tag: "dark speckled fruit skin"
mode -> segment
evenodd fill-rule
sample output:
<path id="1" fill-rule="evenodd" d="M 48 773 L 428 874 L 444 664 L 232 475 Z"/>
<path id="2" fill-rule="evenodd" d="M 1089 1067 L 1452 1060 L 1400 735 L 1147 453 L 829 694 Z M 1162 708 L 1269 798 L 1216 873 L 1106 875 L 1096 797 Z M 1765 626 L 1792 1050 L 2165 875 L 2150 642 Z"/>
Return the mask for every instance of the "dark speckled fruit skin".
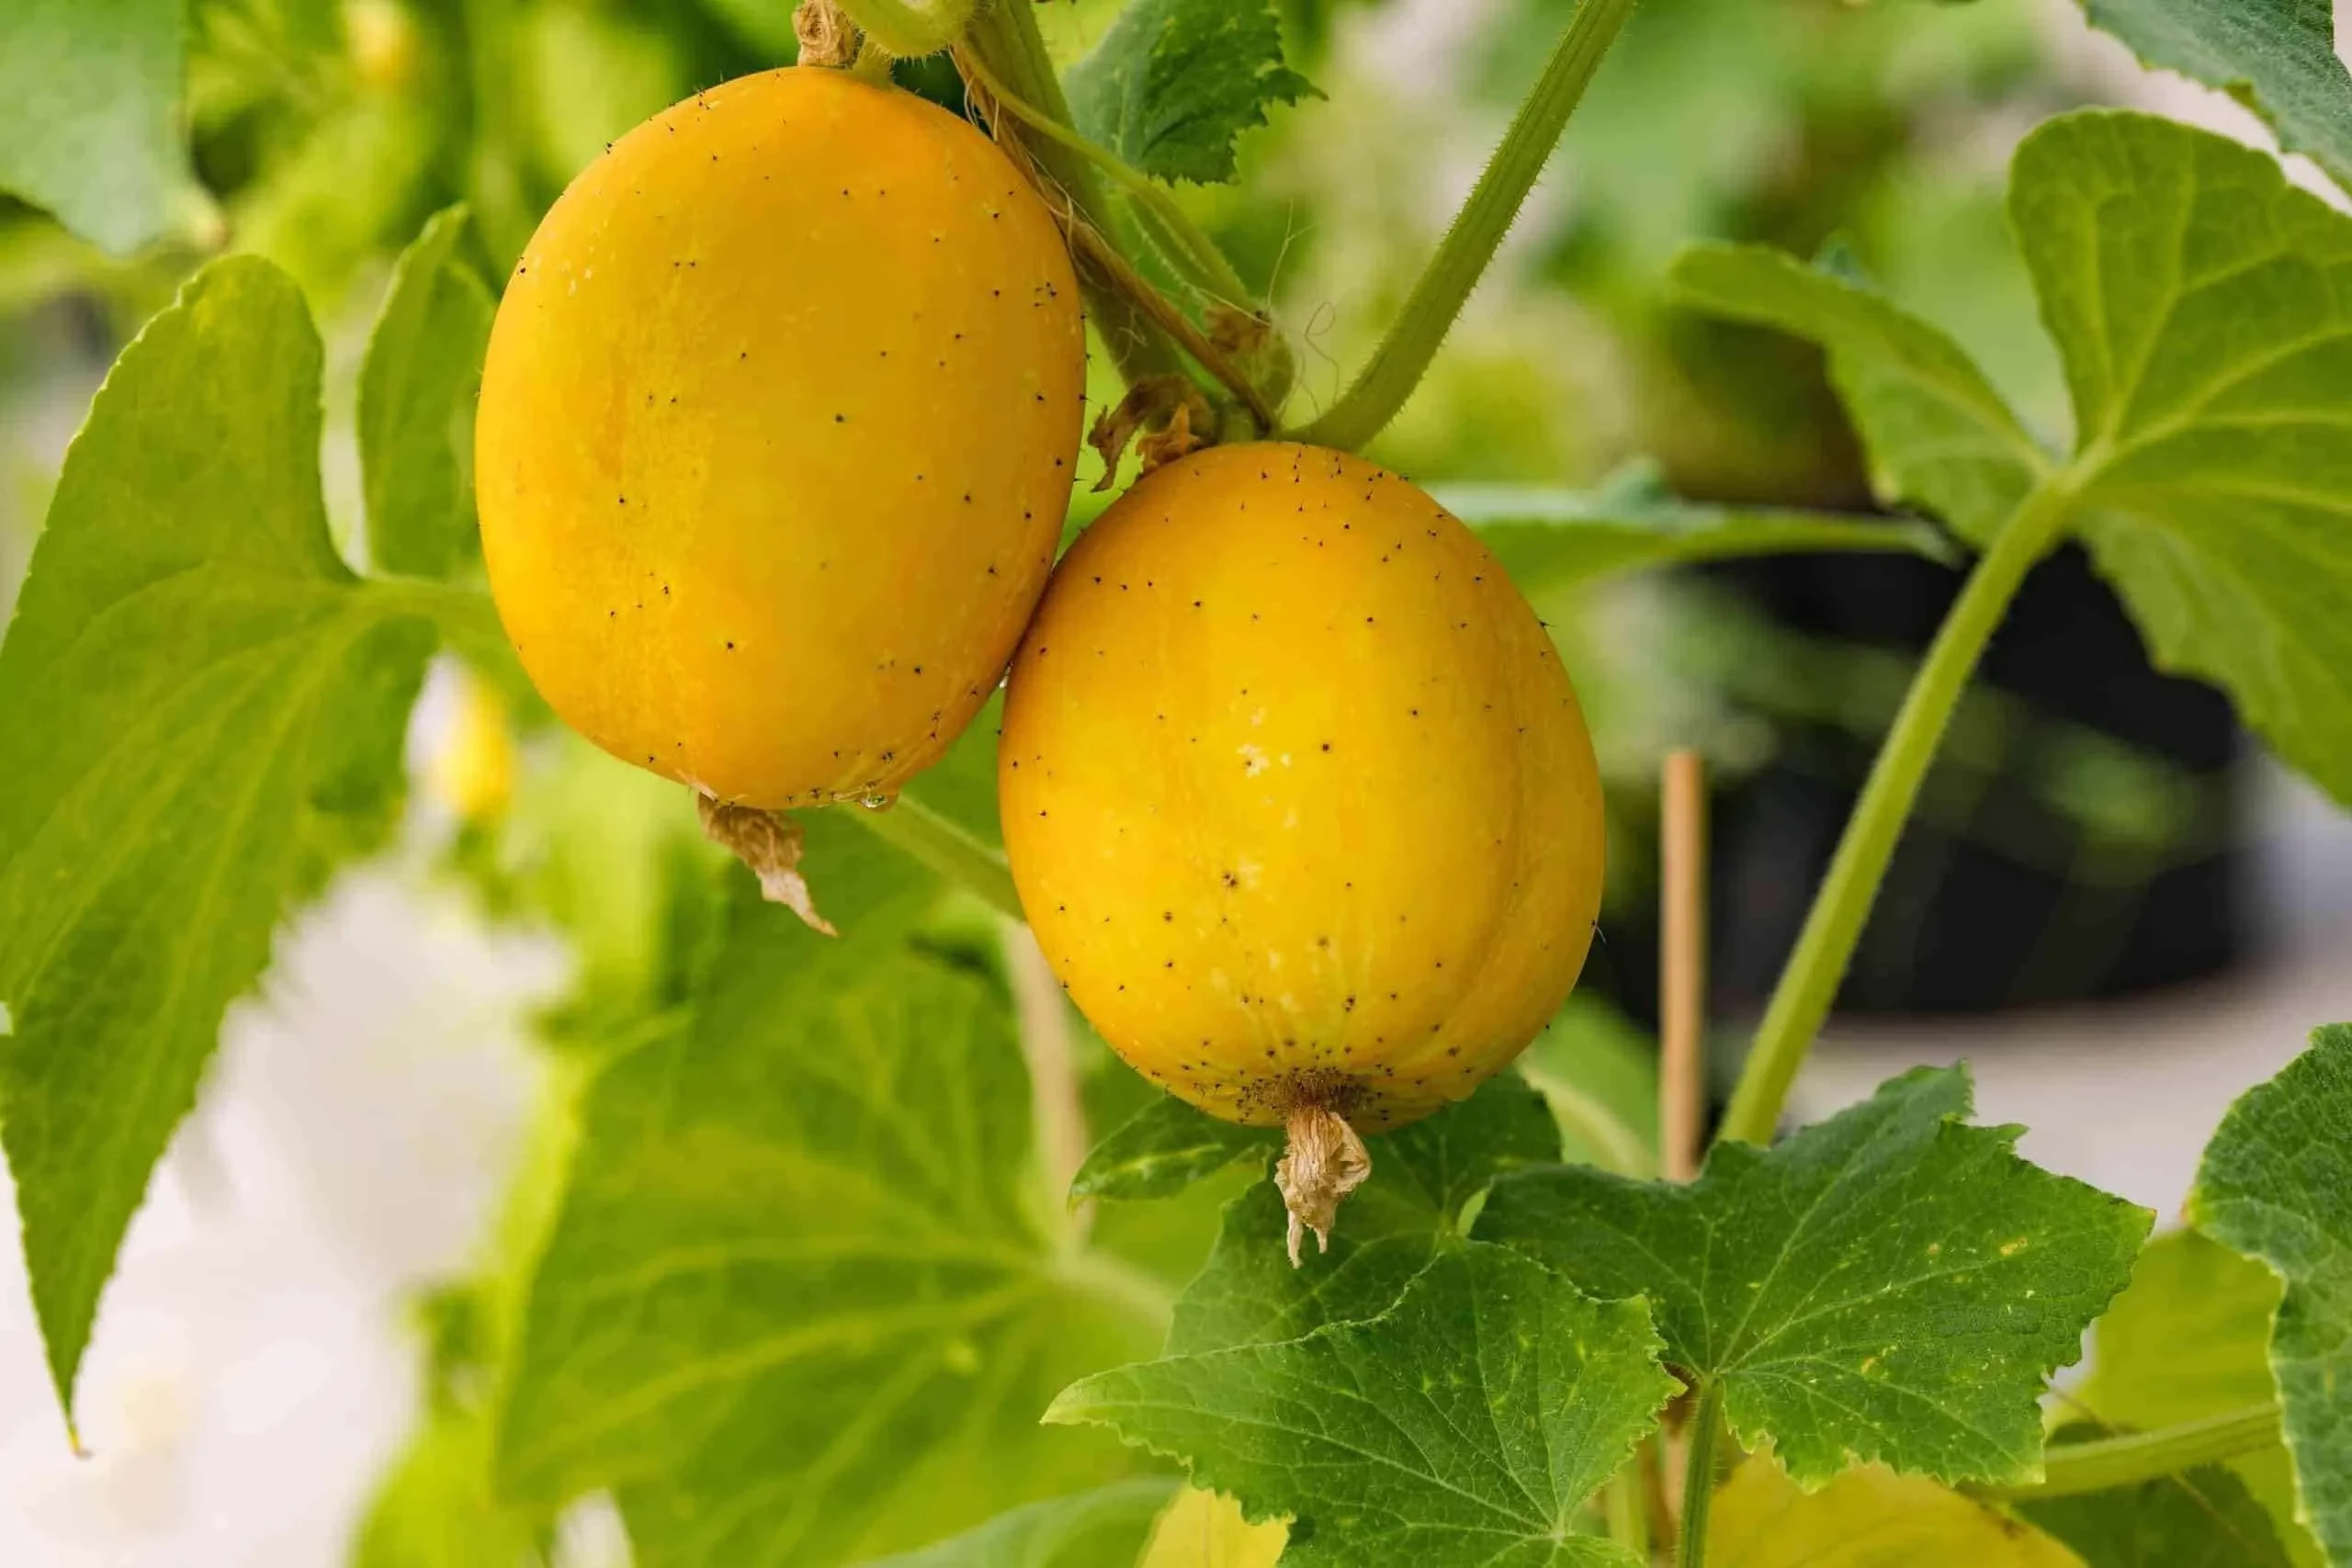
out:
<path id="1" fill-rule="evenodd" d="M 999 779 L 1007 851 L 1024 906 L 1060 980 L 1105 1039 L 1136 1069 L 1214 1115 L 1269 1125 L 1299 1102 L 1329 1106 L 1366 1133 L 1409 1121 L 1464 1094 L 1509 1062 L 1555 1012 L 1582 968 L 1602 886 L 1601 787 L 1578 702 L 1545 630 L 1477 537 L 1411 483 L 1351 457 L 1289 444 L 1211 448 L 1154 472 L 1114 505 L 1065 557 L 1016 658 L 1009 687 Z"/>
<path id="2" fill-rule="evenodd" d="M 477 428 L 477 476 L 485 557 L 501 615 L 537 689 L 571 725 L 614 754 L 729 801 L 770 807 L 886 795 L 942 753 L 991 692 L 1046 581 L 1064 513 L 1082 417 L 1083 330 L 1071 264 L 1049 211 L 1001 151 L 969 124 L 913 96 L 818 69 L 785 69 L 730 82 L 668 109 L 614 144 L 557 201 L 514 269 L 490 344 Z"/>

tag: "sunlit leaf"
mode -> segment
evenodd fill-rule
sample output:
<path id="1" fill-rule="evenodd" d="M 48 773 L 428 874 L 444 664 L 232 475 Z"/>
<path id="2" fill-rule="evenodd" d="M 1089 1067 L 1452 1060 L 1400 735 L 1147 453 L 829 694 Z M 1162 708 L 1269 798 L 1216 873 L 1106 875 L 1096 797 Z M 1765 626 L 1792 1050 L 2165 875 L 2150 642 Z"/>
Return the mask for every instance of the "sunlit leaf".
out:
<path id="1" fill-rule="evenodd" d="M 2095 1325 L 2089 1374 L 2070 1402 L 2113 1429 L 2148 1429 L 2233 1413 L 2270 1401 L 2276 1394 L 2267 1359 L 2271 1323 L 2281 1295 L 2280 1281 L 2270 1270 L 2191 1229 L 2160 1235 L 2141 1251 L 2130 1284 Z M 2291 1462 L 2283 1445 L 2233 1461 L 2229 1468 L 2267 1509 L 2293 1560 L 2308 1565 L 2321 1562 L 2317 1545 L 2293 1518 L 2295 1492 Z"/>
<path id="2" fill-rule="evenodd" d="M 1279 1519 L 1252 1524 L 1233 1497 L 1195 1487 L 1182 1489 L 1158 1520 L 1150 1540 L 1136 1568 L 1274 1568 L 1288 1543 L 1288 1526 Z"/>
<path id="3" fill-rule="evenodd" d="M 2234 1472 L 2218 1466 L 2202 1466 L 2124 1487 L 2073 1495 L 2021 1499 L 2015 1506 L 2020 1515 L 2072 1550 L 2088 1568 L 2289 1568 L 2293 1560 L 2281 1544 L 2272 1518 Z M 2053 1444 L 2101 1435 L 2105 1428 L 2087 1424 L 2053 1434 Z"/>
<path id="4" fill-rule="evenodd" d="M 2084 1568 L 2074 1553 L 2038 1530 L 1924 1478 L 1901 1476 L 1879 1465 L 1847 1471 L 1812 1493 L 1798 1486 L 1767 1454 L 1745 1461 L 1719 1488 L 1713 1501 L 1706 1557 L 1711 1568 Z"/>
<path id="5" fill-rule="evenodd" d="M 0 662 L 0 977 L 15 1032 L 0 1043 L 0 1134 L 16 1183 L 28 1265 L 54 1381 L 65 1403 L 116 1249 L 173 1129 L 190 1106 L 226 1009 L 263 971 L 277 921 L 344 857 L 380 843 L 400 805 L 404 725 L 444 603 L 353 577 L 331 547 L 319 486 L 321 344 L 292 282 L 265 262 L 233 258 L 201 272 L 118 362 L 67 457 Z"/>
<path id="6" fill-rule="evenodd" d="M 2011 1152 L 2019 1129 L 1968 1126 L 1971 1089 L 1965 1070 L 1916 1070 L 1883 1085 L 1872 1098 L 1763 1151 L 1737 1142 L 1717 1145 L 1693 1184 L 1640 1183 L 1582 1166 L 1523 1171 L 1498 1179 L 1475 1234 L 1525 1249 L 1596 1295 L 1647 1295 L 1675 1366 L 1722 1387 L 1730 1423 L 1750 1447 L 1770 1438 L 1786 1468 L 1804 1484 L 1822 1483 L 1860 1460 L 1949 1481 L 2026 1479 L 2038 1473 L 2042 1434 L 2038 1402 L 2046 1374 L 2078 1357 L 2083 1330 L 2123 1284 L 2150 1219 L 2147 1212 L 2027 1164 Z"/>

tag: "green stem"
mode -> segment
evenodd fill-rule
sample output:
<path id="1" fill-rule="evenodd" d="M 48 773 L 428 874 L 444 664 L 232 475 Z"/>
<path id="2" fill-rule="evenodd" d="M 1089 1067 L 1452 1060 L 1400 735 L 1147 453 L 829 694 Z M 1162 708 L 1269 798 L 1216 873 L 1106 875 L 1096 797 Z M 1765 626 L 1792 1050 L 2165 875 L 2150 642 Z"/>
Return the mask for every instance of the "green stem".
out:
<path id="1" fill-rule="evenodd" d="M 1360 448 L 1390 422 L 1418 383 L 1513 221 L 1602 59 L 1634 8 L 1634 0 L 1582 0 L 1565 34 L 1383 342 L 1336 404 L 1299 433 L 1300 440 L 1345 450 Z"/>
<path id="2" fill-rule="evenodd" d="M 1704 1568 L 1713 1484 L 1713 1452 L 1722 1421 L 1722 1394 L 1720 1383 L 1711 1381 L 1702 1385 L 1700 1400 L 1685 1432 L 1688 1446 L 1677 1554 L 1678 1568 Z"/>
<path id="3" fill-rule="evenodd" d="M 2072 468 L 2042 479 L 2004 524 L 1977 564 L 1920 665 L 1873 767 L 1758 1032 L 1718 1136 L 1759 1144 L 1770 1140 L 1794 1077 L 1831 1007 L 1902 831 L 1957 702 L 2027 573 L 2054 543 L 2071 511 L 2077 479 Z"/>
<path id="4" fill-rule="evenodd" d="M 1246 303 L 1250 292 L 1218 246 L 1195 226 L 1169 191 L 1105 149 L 1034 107 L 1012 91 L 982 59 L 968 55 L 966 64 L 1006 113 L 1051 142 L 1086 159 L 1156 218 L 1165 231 L 1171 257 L 1204 292 L 1236 305 Z"/>
<path id="5" fill-rule="evenodd" d="M 963 51 L 1009 88 L 1012 95 L 1049 120 L 1067 127 L 1072 117 L 1028 3 L 1000 0 L 980 7 L 967 23 Z M 1108 349 L 1124 379 L 1130 384 L 1155 377 L 1183 373 L 1181 357 L 1173 345 L 1114 285 L 1091 268 L 1081 267 L 1080 276 L 1091 324 Z M 1105 200 L 1092 164 L 1077 152 L 1049 139 L 1026 144 L 1038 166 L 1069 205 L 1071 219 L 1102 232 Z"/>
<path id="6" fill-rule="evenodd" d="M 2160 1428 L 2051 1448 L 2045 1452 L 2042 1481 L 2011 1486 L 1972 1486 L 1965 1489 L 1974 1495 L 1999 1502 L 2065 1496 L 2133 1484 L 2199 1466 L 2225 1461 L 2276 1447 L 2282 1441 L 2281 1409 L 2275 1402 Z"/>
<path id="7" fill-rule="evenodd" d="M 1000 912 L 1019 922 L 1025 918 L 1005 858 L 947 818 L 910 795 L 903 795 L 885 809 L 840 807 L 878 836 L 982 898 Z"/>
<path id="8" fill-rule="evenodd" d="M 975 10 L 975 0 L 933 0 L 929 5 L 911 5 L 903 0 L 834 0 L 869 41 L 893 58 L 918 59 L 948 48 L 962 35 Z"/>

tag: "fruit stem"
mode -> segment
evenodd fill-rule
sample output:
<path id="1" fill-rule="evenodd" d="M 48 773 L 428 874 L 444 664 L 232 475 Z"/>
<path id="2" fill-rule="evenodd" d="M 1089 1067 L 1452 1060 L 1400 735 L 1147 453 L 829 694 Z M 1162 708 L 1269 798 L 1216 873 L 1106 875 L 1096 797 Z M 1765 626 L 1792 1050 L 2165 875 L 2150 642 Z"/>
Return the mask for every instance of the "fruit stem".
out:
<path id="1" fill-rule="evenodd" d="M 1263 430 L 1273 430 L 1279 419 L 1254 384 L 1170 301 L 1162 295 L 1093 226 L 1073 220 L 1069 231 L 1073 249 L 1246 406 Z"/>
<path id="2" fill-rule="evenodd" d="M 1066 127 L 1072 121 L 1067 101 L 1028 4 L 1006 0 L 980 6 L 967 27 L 959 57 L 978 61 L 1013 96 L 1045 118 Z M 1162 375 L 1185 373 L 1177 346 L 1142 309 L 1096 266 L 1080 265 L 1080 279 L 1092 327 L 1112 355 L 1123 379 L 1129 384 Z M 1047 192 L 1049 204 L 1062 208 L 1066 231 L 1093 230 L 1102 247 L 1111 248 L 1101 233 L 1106 201 L 1091 162 L 1058 141 L 1041 138 L 1021 141 L 1052 189 Z"/>
<path id="3" fill-rule="evenodd" d="M 999 912 L 1018 922 L 1025 918 L 1005 857 L 942 814 L 909 795 L 902 795 L 885 809 L 838 807 L 877 836 L 980 897 Z"/>
<path id="4" fill-rule="evenodd" d="M 1722 1421 L 1722 1392 L 1720 1383 L 1711 1380 L 1702 1385 L 1698 1404 L 1684 1433 L 1688 1447 L 1676 1561 L 1679 1568 L 1704 1568 L 1713 1489 L 1714 1450 Z"/>
<path id="5" fill-rule="evenodd" d="M 1634 0 L 1582 0 L 1561 40 L 1382 343 L 1337 403 L 1296 435 L 1299 440 L 1348 451 L 1359 449 L 1390 422 L 1408 398 L 1511 225 L 1595 72 L 1634 8 Z"/>
<path id="6" fill-rule="evenodd" d="M 1989 640 L 2032 566 L 2055 544 L 2072 511 L 2081 463 L 2044 478 L 2001 525 L 1972 573 L 1922 661 L 1873 767 L 1755 1038 L 1717 1138 L 1769 1143 L 1792 1082 L 1834 1000 L 1903 829 L 1952 713 Z"/>
<path id="7" fill-rule="evenodd" d="M 1303 1265 L 1302 1246 L 1305 1231 L 1313 1230 L 1320 1251 L 1326 1252 L 1339 1203 L 1370 1176 L 1372 1164 L 1368 1149 L 1344 1118 L 1328 1108 L 1306 1103 L 1294 1108 L 1286 1115 L 1287 1150 L 1276 1167 L 1275 1180 L 1288 1211 L 1287 1252 L 1294 1269 Z"/>
<path id="8" fill-rule="evenodd" d="M 1111 152 L 1021 99 L 975 52 L 966 51 L 961 62 L 1006 113 L 1047 140 L 1083 157 L 1158 219 L 1169 233 L 1173 259 L 1205 293 L 1237 306 L 1249 303 L 1249 290 L 1217 245 L 1195 225 L 1169 191 Z"/>
<path id="9" fill-rule="evenodd" d="M 918 59 L 945 50 L 962 35 L 975 10 L 975 0 L 932 0 L 926 5 L 911 5 L 903 0 L 832 0 L 869 40 L 891 58 Z"/>
<path id="10" fill-rule="evenodd" d="M 2052 1447 L 2045 1452 L 2041 1481 L 2016 1485 L 1976 1485 L 1963 1488 L 1974 1496 L 1996 1501 L 2059 1497 L 2123 1486 L 2262 1451 L 2281 1442 L 2281 1410 L 2275 1402 L 2150 1430 Z"/>

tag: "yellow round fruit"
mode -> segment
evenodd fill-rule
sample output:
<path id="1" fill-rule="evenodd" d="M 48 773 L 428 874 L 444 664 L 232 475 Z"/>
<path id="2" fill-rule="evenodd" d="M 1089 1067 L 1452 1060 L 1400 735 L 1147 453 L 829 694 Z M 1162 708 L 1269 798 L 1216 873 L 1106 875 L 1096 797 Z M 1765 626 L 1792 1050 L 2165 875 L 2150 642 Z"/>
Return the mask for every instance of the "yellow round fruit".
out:
<path id="1" fill-rule="evenodd" d="M 1148 475 L 1091 526 L 1058 569 L 1012 667 L 999 767 L 1002 821 L 1012 874 L 1041 945 L 1080 1010 L 1125 1060 L 1190 1103 L 1235 1122 L 1291 1125 L 1295 1160 L 1303 1129 L 1329 1144 L 1408 1122 L 1463 1096 L 1506 1065 L 1558 1010 L 1582 967 L 1601 889 L 1602 799 L 1586 723 L 1546 632 L 1484 545 L 1424 491 L 1369 463 L 1311 446 L 1257 445 L 1211 448 Z M 1358 1145 L 1308 1151 L 1322 1161 L 1361 1158 Z"/>
<path id="2" fill-rule="evenodd" d="M 913 96 L 829 70 L 797 67 L 740 79 L 675 106 L 625 136 L 565 190 L 514 270 L 491 335 L 477 424 L 476 468 L 484 554 L 500 615 L 537 689 L 570 725 L 610 752 L 727 802 L 763 808 L 884 796 L 942 753 L 993 689 L 1050 570 L 1079 441 L 1085 348 L 1075 279 L 1053 217 L 1003 153 L 970 125 Z"/>

